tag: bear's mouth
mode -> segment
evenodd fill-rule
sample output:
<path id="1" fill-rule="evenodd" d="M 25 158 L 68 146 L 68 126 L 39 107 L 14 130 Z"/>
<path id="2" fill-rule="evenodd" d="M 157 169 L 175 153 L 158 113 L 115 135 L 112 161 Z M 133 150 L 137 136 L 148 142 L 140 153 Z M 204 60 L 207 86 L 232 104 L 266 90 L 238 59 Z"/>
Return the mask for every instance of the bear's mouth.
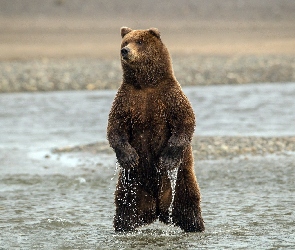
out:
<path id="1" fill-rule="evenodd" d="M 134 57 L 132 55 L 128 55 L 124 56 L 121 55 L 121 62 L 125 64 L 132 65 L 134 64 Z"/>
<path id="2" fill-rule="evenodd" d="M 130 59 L 128 55 L 123 55 L 125 56 L 121 55 L 121 59 L 125 61 L 129 61 Z"/>

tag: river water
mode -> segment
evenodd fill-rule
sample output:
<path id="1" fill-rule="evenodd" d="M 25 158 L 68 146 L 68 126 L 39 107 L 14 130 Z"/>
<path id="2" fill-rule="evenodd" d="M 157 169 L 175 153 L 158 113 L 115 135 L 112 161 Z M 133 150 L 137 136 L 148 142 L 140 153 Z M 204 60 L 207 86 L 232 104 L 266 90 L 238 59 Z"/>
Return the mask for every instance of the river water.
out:
<path id="1" fill-rule="evenodd" d="M 200 234 L 184 233 L 176 228 L 163 225 L 158 222 L 140 229 L 135 233 L 115 234 L 112 227 L 112 219 L 114 212 L 113 195 L 117 177 L 115 155 L 101 154 L 94 156 L 85 152 L 58 154 L 51 153 L 52 148 L 78 145 L 99 141 L 105 141 L 107 116 L 116 91 L 24 93 L 0 94 L 0 249 L 169 249 L 250 249 L 293 249 L 295 244 L 295 155 L 237 158 L 230 160 L 202 161 L 195 160 L 196 171 L 202 194 L 202 202 L 203 216 L 206 223 L 206 231 Z M 187 87 L 183 89 L 192 103 L 197 117 L 196 135 L 277 136 L 295 135 L 295 83 L 283 84 L 254 84 L 234 86 Z"/>

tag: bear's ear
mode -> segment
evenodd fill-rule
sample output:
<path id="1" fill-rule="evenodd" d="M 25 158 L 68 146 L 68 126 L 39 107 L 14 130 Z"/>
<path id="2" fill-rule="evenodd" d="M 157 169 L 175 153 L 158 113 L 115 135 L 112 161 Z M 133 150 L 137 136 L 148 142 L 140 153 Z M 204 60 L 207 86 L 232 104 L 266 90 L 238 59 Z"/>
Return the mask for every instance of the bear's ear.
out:
<path id="1" fill-rule="evenodd" d="M 120 29 L 121 33 L 121 36 L 122 38 L 127 34 L 132 31 L 132 29 L 127 27 L 121 27 L 121 31 Z"/>
<path id="2" fill-rule="evenodd" d="M 148 31 L 153 35 L 160 39 L 160 33 L 158 29 L 156 28 L 150 28 Z"/>

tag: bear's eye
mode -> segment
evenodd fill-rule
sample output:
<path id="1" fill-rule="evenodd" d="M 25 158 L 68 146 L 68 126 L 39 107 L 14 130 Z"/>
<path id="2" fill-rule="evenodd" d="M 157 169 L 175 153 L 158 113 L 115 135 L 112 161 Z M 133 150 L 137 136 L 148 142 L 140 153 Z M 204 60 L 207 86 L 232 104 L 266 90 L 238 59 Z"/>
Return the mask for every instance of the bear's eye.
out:
<path id="1" fill-rule="evenodd" d="M 135 42 L 139 45 L 142 45 L 143 43 L 143 41 L 142 40 L 138 40 Z"/>

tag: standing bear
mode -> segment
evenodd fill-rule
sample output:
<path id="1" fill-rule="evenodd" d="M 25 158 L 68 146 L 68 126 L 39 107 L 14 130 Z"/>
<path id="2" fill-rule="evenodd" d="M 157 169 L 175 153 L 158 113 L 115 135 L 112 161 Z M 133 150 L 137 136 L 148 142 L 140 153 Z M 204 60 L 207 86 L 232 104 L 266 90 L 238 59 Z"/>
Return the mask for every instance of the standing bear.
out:
<path id="1" fill-rule="evenodd" d="M 155 28 L 144 30 L 134 30 L 122 26 L 121 62 L 123 71 L 123 80 L 114 100 L 109 116 L 107 132 L 108 141 L 116 154 L 117 160 L 121 168 L 115 194 L 116 213 L 114 219 L 114 227 L 116 231 L 131 231 L 140 226 L 148 224 L 158 219 L 165 224 L 172 223 L 187 232 L 201 232 L 205 229 L 200 206 L 200 190 L 194 172 L 194 167 L 191 143 L 195 125 L 195 118 L 192 107 L 183 92 L 173 73 L 172 64 L 168 50 L 161 40 L 159 31 Z M 172 194 L 171 181 L 168 174 L 172 169 L 177 169 L 177 176 L 174 195 Z M 172 213 L 168 212 L 172 202 Z"/>

